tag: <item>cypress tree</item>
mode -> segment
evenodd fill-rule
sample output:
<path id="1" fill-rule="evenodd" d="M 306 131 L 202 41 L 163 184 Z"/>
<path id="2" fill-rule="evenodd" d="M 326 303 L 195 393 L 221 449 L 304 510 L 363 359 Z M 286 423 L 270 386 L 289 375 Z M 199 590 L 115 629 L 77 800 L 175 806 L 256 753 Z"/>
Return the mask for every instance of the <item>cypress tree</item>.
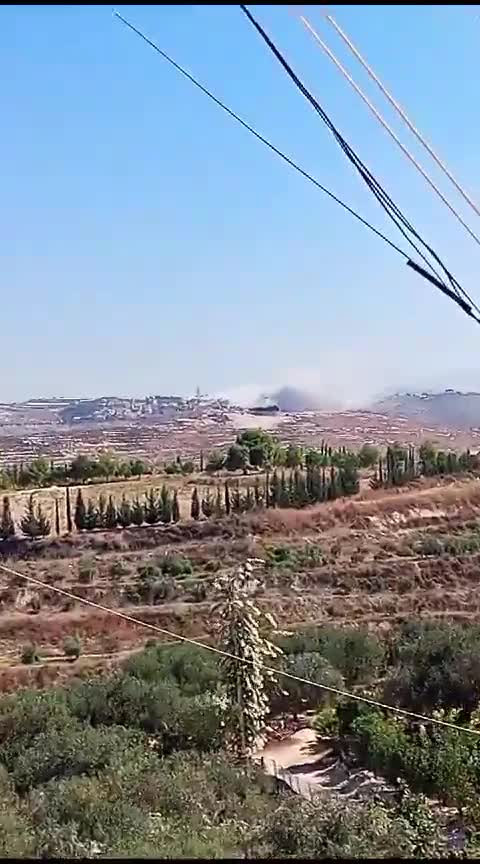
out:
<path id="1" fill-rule="evenodd" d="M 289 506 L 289 497 L 286 479 L 284 470 L 282 471 L 280 476 L 279 493 L 278 505 L 284 508 Z"/>
<path id="2" fill-rule="evenodd" d="M 178 494 L 176 488 L 174 491 L 172 503 L 172 521 L 175 523 L 180 520 L 180 511 L 178 499 Z"/>
<path id="3" fill-rule="evenodd" d="M 270 504 L 274 507 L 279 506 L 280 498 L 281 485 L 279 480 L 277 471 L 274 469 L 270 490 Z"/>
<path id="4" fill-rule="evenodd" d="M 203 473 L 204 469 L 204 454 L 202 449 L 200 452 L 200 473 Z"/>
<path id="5" fill-rule="evenodd" d="M 66 518 L 67 532 L 72 533 L 73 527 L 71 509 L 71 504 L 69 487 L 67 485 L 66 490 Z"/>
<path id="6" fill-rule="evenodd" d="M 97 528 L 107 528 L 112 527 L 107 524 L 106 509 L 107 511 L 107 500 L 104 494 L 100 494 L 98 501 L 97 518 Z"/>
<path id="7" fill-rule="evenodd" d="M 152 487 L 145 496 L 145 521 L 150 525 L 156 524 L 159 520 L 160 512 L 156 492 Z"/>
<path id="8" fill-rule="evenodd" d="M 222 497 L 220 487 L 217 488 L 214 511 L 217 518 L 221 518 L 224 512 L 223 510 Z"/>
<path id="9" fill-rule="evenodd" d="M 231 509 L 230 493 L 228 481 L 226 481 L 225 484 L 225 512 L 227 516 L 230 515 Z"/>
<path id="10" fill-rule="evenodd" d="M 142 503 L 136 495 L 132 508 L 132 523 L 137 526 L 143 525 L 145 518 L 145 512 L 144 507 Z"/>
<path id="11" fill-rule="evenodd" d="M 8 496 L 3 496 L 2 513 L 0 521 L 0 538 L 3 540 L 7 540 L 15 535 L 15 528 L 10 508 L 10 501 Z"/>
<path id="12" fill-rule="evenodd" d="M 335 468 L 332 464 L 330 470 L 330 480 L 328 492 L 328 496 L 330 500 L 335 500 L 338 496 L 338 490 L 336 473 Z"/>
<path id="13" fill-rule="evenodd" d="M 87 527 L 86 520 L 86 510 L 81 490 L 80 488 L 77 493 L 76 503 L 74 516 L 74 520 L 77 530 L 82 530 Z M 67 500 L 67 508 L 69 505 L 69 497 Z"/>
<path id="14" fill-rule="evenodd" d="M 381 457 L 379 458 L 378 469 L 378 478 L 380 486 L 383 486 L 385 481 L 384 477 L 383 468 L 383 461 Z"/>
<path id="15" fill-rule="evenodd" d="M 59 505 L 59 501 L 56 497 L 54 502 L 55 508 L 55 531 L 57 536 L 60 536 L 60 520 Z"/>
<path id="16" fill-rule="evenodd" d="M 254 489 L 254 497 L 255 507 L 260 507 L 262 502 L 261 497 L 259 478 L 257 477 L 255 478 Z"/>
<path id="17" fill-rule="evenodd" d="M 96 508 L 92 499 L 89 499 L 88 502 L 85 517 L 85 528 L 88 530 L 94 530 L 98 525 L 98 512 Z"/>
<path id="18" fill-rule="evenodd" d="M 170 523 L 172 516 L 172 510 L 169 490 L 164 483 L 161 488 L 160 499 L 160 517 L 162 522 L 166 524 Z"/>
<path id="19" fill-rule="evenodd" d="M 132 515 L 132 508 L 130 502 L 126 498 L 125 494 L 123 494 L 117 515 L 118 523 L 122 528 L 127 528 L 131 525 L 133 520 Z"/>
<path id="20" fill-rule="evenodd" d="M 237 480 L 235 488 L 233 493 L 232 500 L 232 509 L 234 513 L 240 513 L 242 509 L 239 480 Z"/>
<path id="21" fill-rule="evenodd" d="M 108 530 L 112 530 L 116 528 L 118 524 L 118 515 L 116 506 L 112 495 L 110 495 L 108 501 L 105 512 L 104 525 Z"/>
<path id="22" fill-rule="evenodd" d="M 293 473 L 294 472 L 290 471 L 289 475 L 287 495 L 288 499 L 288 506 L 296 506 L 295 495 L 295 489 L 294 482 Z"/>
<path id="23" fill-rule="evenodd" d="M 267 468 L 265 480 L 265 494 L 264 498 L 265 502 L 265 506 L 267 509 L 271 506 L 270 485 L 270 474 Z"/>
<path id="24" fill-rule="evenodd" d="M 214 504 L 211 493 L 210 488 L 207 488 L 206 494 L 202 498 L 201 506 L 201 510 L 203 514 L 206 518 L 210 518 L 213 514 L 214 510 Z"/>
<path id="25" fill-rule="evenodd" d="M 191 504 L 191 518 L 197 521 L 200 517 L 200 503 L 197 489 L 195 486 L 192 493 Z"/>
<path id="26" fill-rule="evenodd" d="M 46 518 L 40 504 L 35 510 L 33 495 L 30 495 L 25 512 L 20 524 L 22 532 L 31 539 L 35 539 L 47 536 L 50 532 L 50 521 Z"/>

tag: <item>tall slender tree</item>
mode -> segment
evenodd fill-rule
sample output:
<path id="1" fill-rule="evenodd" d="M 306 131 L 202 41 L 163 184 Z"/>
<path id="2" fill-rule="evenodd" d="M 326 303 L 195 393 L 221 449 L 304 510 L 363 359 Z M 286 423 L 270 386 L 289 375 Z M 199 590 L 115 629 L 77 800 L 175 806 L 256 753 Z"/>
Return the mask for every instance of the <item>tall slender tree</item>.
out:
<path id="1" fill-rule="evenodd" d="M 60 519 L 59 502 L 58 498 L 55 498 L 54 504 L 55 510 L 55 532 L 58 538 L 59 535 L 60 537 Z"/>
<path id="2" fill-rule="evenodd" d="M 197 521 L 200 517 L 200 503 L 197 489 L 195 486 L 192 493 L 191 502 L 191 518 Z"/>
<path id="3" fill-rule="evenodd" d="M 160 516 L 160 510 L 156 492 L 152 487 L 145 495 L 145 521 L 150 525 L 156 524 L 159 520 Z"/>
<path id="4" fill-rule="evenodd" d="M 72 515 L 71 508 L 70 491 L 68 485 L 66 488 L 66 517 L 67 533 L 71 533 L 73 529 Z"/>
<path id="5" fill-rule="evenodd" d="M 7 540 L 11 538 L 15 535 L 15 528 L 10 507 L 10 501 L 8 496 L 4 496 L 2 504 L 2 512 L 0 520 L 0 538 L 3 540 Z"/>
<path id="6" fill-rule="evenodd" d="M 173 494 L 172 505 L 172 521 L 175 523 L 180 520 L 180 512 L 177 489 L 175 489 Z"/>
<path id="7" fill-rule="evenodd" d="M 226 745 L 240 759 L 248 758 L 258 743 L 265 728 L 269 705 L 266 687 L 267 680 L 271 677 L 263 667 L 270 664 L 281 652 L 264 634 L 265 624 L 272 630 L 275 626 L 275 621 L 271 616 L 261 612 L 252 599 L 255 582 L 252 561 L 240 566 L 234 575 L 221 578 L 217 583 L 218 601 L 214 609 L 220 623 L 221 646 L 227 655 L 221 660 L 221 673 L 226 693 L 225 716 Z"/>
<path id="8" fill-rule="evenodd" d="M 132 515 L 132 508 L 130 502 L 126 497 L 125 494 L 123 494 L 117 513 L 118 524 L 123 528 L 127 528 L 131 525 L 133 520 Z"/>
<path id="9" fill-rule="evenodd" d="M 217 486 L 217 490 L 216 495 L 214 509 L 215 516 L 221 519 L 224 514 L 224 510 L 222 500 L 222 496 L 221 491 L 219 486 Z"/>
<path id="10" fill-rule="evenodd" d="M 82 530 L 87 528 L 86 520 L 86 509 L 81 489 L 78 489 L 75 508 L 74 519 L 75 525 L 78 531 Z M 66 500 L 69 501 L 69 498 Z"/>
<path id="11" fill-rule="evenodd" d="M 107 517 L 106 513 L 107 509 L 107 501 L 106 497 L 103 493 L 99 495 L 97 513 L 97 523 L 96 527 L 103 529 L 111 527 L 111 526 L 107 524 Z"/>
<path id="12" fill-rule="evenodd" d="M 231 509 L 230 490 L 228 481 L 226 481 L 225 484 L 225 512 L 227 516 L 230 515 Z"/>
<path id="13" fill-rule="evenodd" d="M 98 526 L 98 511 L 92 499 L 88 499 L 87 507 L 85 517 L 85 528 L 88 530 L 95 530 Z"/>
<path id="14" fill-rule="evenodd" d="M 145 518 L 145 512 L 144 507 L 142 503 L 136 495 L 133 503 L 132 510 L 132 523 L 137 526 L 143 525 Z"/>
<path id="15" fill-rule="evenodd" d="M 162 522 L 166 524 L 170 523 L 172 518 L 172 505 L 170 496 L 170 492 L 165 484 L 163 484 L 161 489 L 160 498 L 160 517 Z"/>
<path id="16" fill-rule="evenodd" d="M 105 515 L 103 524 L 108 530 L 112 530 L 116 528 L 118 524 L 118 515 L 116 506 L 112 495 L 110 495 L 106 507 L 105 511 Z"/>

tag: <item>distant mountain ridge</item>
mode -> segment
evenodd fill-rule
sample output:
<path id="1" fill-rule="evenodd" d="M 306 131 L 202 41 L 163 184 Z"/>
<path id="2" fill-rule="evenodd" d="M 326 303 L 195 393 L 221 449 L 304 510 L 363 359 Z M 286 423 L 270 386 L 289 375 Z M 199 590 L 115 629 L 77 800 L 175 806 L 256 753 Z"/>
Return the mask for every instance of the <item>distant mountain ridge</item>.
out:
<path id="1" fill-rule="evenodd" d="M 398 393 L 375 402 L 369 406 L 372 412 L 401 417 L 421 423 L 450 427 L 457 429 L 467 429 L 480 427 L 480 393 L 475 391 L 469 392 L 464 392 L 448 389 L 442 392 L 408 393 Z"/>

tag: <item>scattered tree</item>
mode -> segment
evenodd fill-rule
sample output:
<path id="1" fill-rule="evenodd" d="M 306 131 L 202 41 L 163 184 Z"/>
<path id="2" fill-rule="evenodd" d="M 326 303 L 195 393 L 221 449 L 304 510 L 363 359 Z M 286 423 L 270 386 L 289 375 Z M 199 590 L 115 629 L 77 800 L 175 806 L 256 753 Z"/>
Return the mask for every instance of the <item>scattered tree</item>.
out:
<path id="1" fill-rule="evenodd" d="M 74 517 L 75 526 L 79 531 L 84 529 L 87 527 L 86 514 L 86 508 L 84 503 L 81 489 L 79 489 L 77 494 Z M 69 498 L 66 500 L 69 501 Z"/>
<path id="2" fill-rule="evenodd" d="M 200 516 L 200 503 L 197 489 L 195 486 L 192 493 L 191 504 L 191 518 L 195 520 L 199 520 Z"/>
<path id="3" fill-rule="evenodd" d="M 3 540 L 7 540 L 15 535 L 15 528 L 10 508 L 10 501 L 8 496 L 4 496 L 2 504 L 2 513 L 0 521 L 0 538 Z"/>
<path id="4" fill-rule="evenodd" d="M 48 536 L 51 528 L 50 522 L 44 514 L 40 503 L 35 508 L 34 500 L 34 496 L 30 495 L 25 511 L 25 514 L 21 521 L 20 526 L 23 533 L 31 539 L 36 539 Z"/>

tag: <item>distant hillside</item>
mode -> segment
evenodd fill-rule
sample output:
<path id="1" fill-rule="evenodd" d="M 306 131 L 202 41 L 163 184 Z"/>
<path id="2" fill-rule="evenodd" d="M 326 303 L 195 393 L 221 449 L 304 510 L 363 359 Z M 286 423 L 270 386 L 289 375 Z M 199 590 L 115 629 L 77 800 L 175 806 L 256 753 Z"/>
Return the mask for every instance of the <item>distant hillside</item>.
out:
<path id="1" fill-rule="evenodd" d="M 474 392 L 464 393 L 450 390 L 439 393 L 409 394 L 411 393 L 396 394 L 376 402 L 370 406 L 370 410 L 390 416 L 402 417 L 429 425 L 437 425 L 451 427 L 457 429 L 469 429 L 473 427 L 480 427 L 480 393 Z"/>
<path id="2" fill-rule="evenodd" d="M 338 410 L 340 406 L 332 401 L 321 396 L 312 394 L 299 388 L 285 386 L 270 394 L 268 398 L 277 405 L 282 412 L 299 413 L 306 411 L 323 410 L 327 411 L 334 410 Z"/>

